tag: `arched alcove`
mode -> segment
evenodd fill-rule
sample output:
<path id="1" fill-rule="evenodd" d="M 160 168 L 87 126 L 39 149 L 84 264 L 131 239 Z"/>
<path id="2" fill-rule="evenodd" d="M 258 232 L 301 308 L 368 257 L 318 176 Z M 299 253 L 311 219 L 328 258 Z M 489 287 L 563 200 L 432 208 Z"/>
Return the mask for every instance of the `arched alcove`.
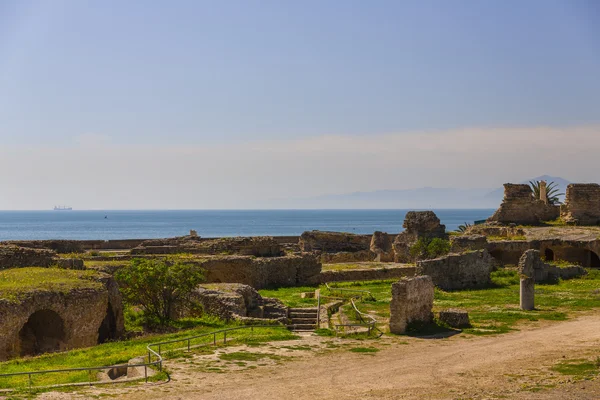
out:
<path id="1" fill-rule="evenodd" d="M 104 343 L 108 341 L 116 338 L 116 319 L 110 303 L 108 304 L 105 316 L 98 330 L 98 344 Z"/>
<path id="2" fill-rule="evenodd" d="M 546 248 L 544 252 L 544 255 L 545 261 L 554 261 L 555 257 L 554 252 L 552 249 L 548 248 Z"/>
<path id="3" fill-rule="evenodd" d="M 600 258 L 597 253 L 593 252 L 595 251 L 590 251 L 590 263 L 589 267 L 592 268 L 600 268 Z"/>
<path id="4" fill-rule="evenodd" d="M 30 315 L 28 321 L 24 324 L 19 333 L 20 347 L 20 356 L 34 355 L 61 350 L 61 345 L 65 339 L 64 323 L 60 315 L 51 310 L 39 310 Z"/>

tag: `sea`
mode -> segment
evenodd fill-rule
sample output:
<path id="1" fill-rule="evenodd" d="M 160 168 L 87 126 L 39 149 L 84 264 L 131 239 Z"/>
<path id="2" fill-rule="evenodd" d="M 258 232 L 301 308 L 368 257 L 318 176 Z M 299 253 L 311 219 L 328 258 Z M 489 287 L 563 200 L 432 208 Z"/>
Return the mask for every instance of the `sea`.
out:
<path id="1" fill-rule="evenodd" d="M 261 235 L 278 236 L 294 236 L 308 230 L 336 231 L 363 234 L 370 234 L 376 231 L 398 233 L 403 230 L 402 225 L 407 210 L 362 210 L 147 210 L 129 211 L 125 210 L 89 211 L 0 211 L 0 240 L 76 239 L 81 240 L 98 240 L 152 238 L 161 238 L 187 235 L 191 229 L 196 230 L 201 237 L 257 236 Z M 456 230 L 459 225 L 485 219 L 493 214 L 493 209 L 441 209 L 434 210 L 448 230 Z"/>

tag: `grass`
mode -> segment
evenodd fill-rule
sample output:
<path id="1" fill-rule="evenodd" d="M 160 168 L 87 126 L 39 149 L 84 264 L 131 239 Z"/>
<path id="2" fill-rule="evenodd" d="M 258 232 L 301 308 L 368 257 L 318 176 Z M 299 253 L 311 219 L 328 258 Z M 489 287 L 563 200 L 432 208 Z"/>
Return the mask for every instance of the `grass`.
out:
<path id="1" fill-rule="evenodd" d="M 389 267 L 390 265 L 389 263 L 367 262 L 360 262 L 358 263 L 343 263 L 323 264 L 323 271 L 339 271 L 359 269 L 372 269 L 379 268 L 384 269 Z"/>
<path id="2" fill-rule="evenodd" d="M 501 236 L 489 235 L 491 236 L 487 236 L 487 240 L 491 242 L 492 241 L 526 241 L 527 237 L 523 235 L 517 235 Z"/>
<path id="3" fill-rule="evenodd" d="M 595 359 L 597 360 L 592 361 L 579 359 L 562 361 L 553 366 L 551 369 L 562 374 L 579 378 L 584 378 L 582 379 L 590 378 L 598 374 L 600 365 L 600 358 Z"/>
<path id="4" fill-rule="evenodd" d="M 363 353 L 372 354 L 380 351 L 379 349 L 371 347 L 356 347 L 354 348 L 350 348 L 349 351 L 356 353 Z"/>
<path id="5" fill-rule="evenodd" d="M 94 366 L 99 366 L 126 363 L 129 359 L 147 354 L 146 346 L 151 343 L 184 338 L 210 332 L 217 329 L 238 326 L 212 320 L 207 324 L 191 329 L 169 334 L 150 335 L 130 340 L 107 343 L 89 348 L 79 349 L 61 353 L 47 354 L 37 357 L 17 359 L 0 363 L 0 372 L 8 373 Z M 254 334 L 249 330 L 232 331 L 227 333 L 227 344 L 231 341 L 237 344 L 242 343 L 248 344 L 271 341 L 297 339 L 296 335 L 281 327 L 271 328 L 254 328 Z M 86 370 L 68 373 L 39 375 L 33 377 L 33 386 L 41 386 L 62 383 L 84 382 L 94 378 Z M 7 378 L 0 378 L 0 388 L 27 387 L 28 383 L 27 375 Z M 160 346 L 163 356 L 181 356 L 183 352 L 175 350 L 188 346 L 186 341 L 173 344 Z M 190 345 L 212 345 L 213 335 L 192 340 Z M 223 332 L 216 336 L 217 345 L 223 345 Z M 202 323 L 202 319 L 197 322 Z"/>
<path id="6" fill-rule="evenodd" d="M 67 293 L 73 290 L 86 288 L 93 289 L 100 289 L 103 287 L 102 283 L 96 280 L 99 276 L 98 272 L 86 270 L 71 270 L 55 268 L 47 268 L 30 267 L 26 268 L 17 268 L 0 271 L 0 298 L 16 302 L 33 292 L 51 291 L 56 292 Z"/>
<path id="7" fill-rule="evenodd" d="M 295 287 L 271 289 L 267 289 L 259 290 L 259 294 L 264 297 L 272 297 L 280 299 L 286 306 L 294 308 L 309 307 L 316 307 L 317 303 L 317 298 L 301 298 L 300 295 L 303 292 L 314 292 L 317 287 L 304 286 L 302 287 Z"/>

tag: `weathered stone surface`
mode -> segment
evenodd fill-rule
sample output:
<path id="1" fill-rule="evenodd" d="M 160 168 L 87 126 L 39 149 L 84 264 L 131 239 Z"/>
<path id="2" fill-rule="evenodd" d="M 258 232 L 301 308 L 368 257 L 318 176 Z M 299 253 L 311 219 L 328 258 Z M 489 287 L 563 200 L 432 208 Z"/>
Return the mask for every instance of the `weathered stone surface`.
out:
<path id="1" fill-rule="evenodd" d="M 600 185 L 596 184 L 571 184 L 567 186 L 565 202 L 561 207 L 560 212 L 561 219 L 568 223 L 580 225 L 596 225 L 600 224 Z"/>
<path id="2" fill-rule="evenodd" d="M 520 307 L 524 310 L 534 310 L 534 288 L 535 280 L 534 276 L 535 270 L 543 268 L 539 251 L 535 250 L 527 250 L 522 256 L 519 263 L 520 283 Z"/>
<path id="3" fill-rule="evenodd" d="M 287 308 L 279 300 L 275 299 L 264 298 L 253 288 L 247 285 L 231 283 L 223 283 L 219 284 L 211 284 L 198 287 L 194 292 L 192 296 L 192 301 L 202 306 L 204 312 L 210 315 L 215 315 L 226 320 L 246 320 L 247 318 L 270 319 L 275 319 L 283 321 L 287 318 Z"/>
<path id="4" fill-rule="evenodd" d="M 370 238 L 365 235 L 357 235 L 348 233 L 336 232 L 324 232 L 316 231 L 307 231 L 302 234 L 299 241 L 300 249 L 304 252 L 321 251 L 325 253 L 354 252 L 369 250 L 370 246 Z"/>
<path id="5" fill-rule="evenodd" d="M 488 286 L 491 281 L 490 274 L 493 268 L 493 263 L 492 258 L 486 249 L 462 254 L 451 254 L 437 259 L 418 261 L 416 268 L 416 275 L 429 275 L 436 286 L 444 290 L 458 290 L 470 288 L 480 288 Z"/>
<path id="6" fill-rule="evenodd" d="M 467 251 L 487 249 L 488 244 L 486 236 L 482 235 L 463 235 L 459 236 L 450 236 L 451 248 L 451 252 L 455 253 L 459 253 Z"/>
<path id="7" fill-rule="evenodd" d="M 221 282 L 242 283 L 258 289 L 283 286 L 298 286 L 308 283 L 321 272 L 322 265 L 312 253 L 300 256 L 292 256 L 261 258 L 242 256 L 223 256 L 210 258 L 202 262 L 201 267 L 205 270 L 206 282 Z"/>
<path id="8" fill-rule="evenodd" d="M 376 257 L 374 253 L 369 250 L 362 250 L 364 251 L 348 252 L 329 253 L 323 252 L 315 252 L 320 254 L 320 259 L 321 263 L 331 264 L 338 263 L 344 263 L 365 262 L 374 261 Z"/>
<path id="9" fill-rule="evenodd" d="M 381 262 L 393 262 L 394 258 L 393 241 L 391 237 L 386 233 L 378 231 L 373 233 L 370 245 L 370 251 L 376 254 L 377 258 L 376 261 Z"/>
<path id="10" fill-rule="evenodd" d="M 70 240 L 26 240 L 22 241 L 6 241 L 1 244 L 12 244 L 20 247 L 51 250 L 57 253 L 80 253 L 84 251 L 86 241 Z"/>
<path id="11" fill-rule="evenodd" d="M 283 255 L 280 244 L 271 237 L 242 237 L 222 238 L 209 240 L 203 239 L 197 236 L 187 236 L 175 238 L 149 240 L 144 242 L 139 246 L 131 250 L 131 254 L 137 255 L 144 254 L 164 254 L 183 253 L 216 255 L 220 254 L 229 255 L 244 255 L 260 257 L 277 257 Z"/>
<path id="12" fill-rule="evenodd" d="M 504 185 L 505 192 L 503 201 L 500 207 L 488 221 L 490 222 L 494 221 L 505 224 L 513 223 L 517 224 L 536 225 L 543 221 L 556 220 L 560 214 L 560 208 L 557 206 L 547 205 L 544 201 L 534 198 L 532 190 L 530 186 L 525 184 L 512 184 L 508 183 Z"/>
<path id="13" fill-rule="evenodd" d="M 390 305 L 390 332 L 397 334 L 401 334 L 405 333 L 409 324 L 414 323 L 430 323 L 433 319 L 433 315 L 432 311 L 434 296 L 434 286 L 430 276 L 418 276 L 413 278 L 406 278 L 392 284 L 392 297 Z"/>
<path id="14" fill-rule="evenodd" d="M 10 268 L 31 267 L 35 266 L 40 267 L 47 267 L 56 263 L 54 258 L 57 254 L 53 251 L 45 249 L 27 248 L 8 244 L 4 245 L 0 245 L 0 270 Z"/>
<path id="15" fill-rule="evenodd" d="M 447 239 L 445 225 L 440 224 L 440 220 L 433 211 L 409 211 L 406 215 L 403 225 L 405 231 L 397 235 L 392 245 L 394 252 L 394 262 L 398 262 L 403 263 L 416 261 L 415 257 L 410 254 L 410 248 L 421 238 L 428 239 L 438 238 Z"/>
<path id="16" fill-rule="evenodd" d="M 22 355 L 37 354 L 50 351 L 59 351 L 95 345 L 102 341 L 120 337 L 124 331 L 124 323 L 120 293 L 116 283 L 109 275 L 99 275 L 99 280 L 105 284 L 102 288 L 76 289 L 69 291 L 39 291 L 28 293 L 19 300 L 0 299 L 0 361 Z"/>
<path id="17" fill-rule="evenodd" d="M 415 267 L 410 265 L 405 265 L 405 266 L 378 268 L 351 269 L 341 270 L 333 270 L 323 271 L 308 282 L 310 284 L 320 284 L 328 282 L 351 281 L 376 280 L 395 279 L 405 277 L 413 277 L 415 274 Z"/>
<path id="18" fill-rule="evenodd" d="M 81 270 L 85 269 L 84 263 L 82 259 L 72 258 L 58 258 L 54 261 L 56 266 L 60 268 L 67 269 Z"/>
<path id="19" fill-rule="evenodd" d="M 458 309 L 447 309 L 440 312 L 438 318 L 442 322 L 453 328 L 463 328 L 470 327 L 470 322 L 468 313 L 466 310 Z"/>

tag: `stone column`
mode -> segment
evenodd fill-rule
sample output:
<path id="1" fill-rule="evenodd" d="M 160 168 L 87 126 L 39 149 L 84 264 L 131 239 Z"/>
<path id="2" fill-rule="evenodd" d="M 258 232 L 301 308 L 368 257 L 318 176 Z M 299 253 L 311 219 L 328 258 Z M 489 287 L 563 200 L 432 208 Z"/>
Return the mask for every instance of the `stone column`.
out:
<path id="1" fill-rule="evenodd" d="M 543 180 L 539 182 L 540 201 L 541 199 L 544 203 L 548 204 L 547 193 L 547 183 Z"/>
<path id="2" fill-rule="evenodd" d="M 541 263 L 540 252 L 536 250 L 527 250 L 521 257 L 519 263 L 520 285 L 520 308 L 523 310 L 534 310 L 534 291 L 535 277 L 534 272 L 536 263 Z"/>

